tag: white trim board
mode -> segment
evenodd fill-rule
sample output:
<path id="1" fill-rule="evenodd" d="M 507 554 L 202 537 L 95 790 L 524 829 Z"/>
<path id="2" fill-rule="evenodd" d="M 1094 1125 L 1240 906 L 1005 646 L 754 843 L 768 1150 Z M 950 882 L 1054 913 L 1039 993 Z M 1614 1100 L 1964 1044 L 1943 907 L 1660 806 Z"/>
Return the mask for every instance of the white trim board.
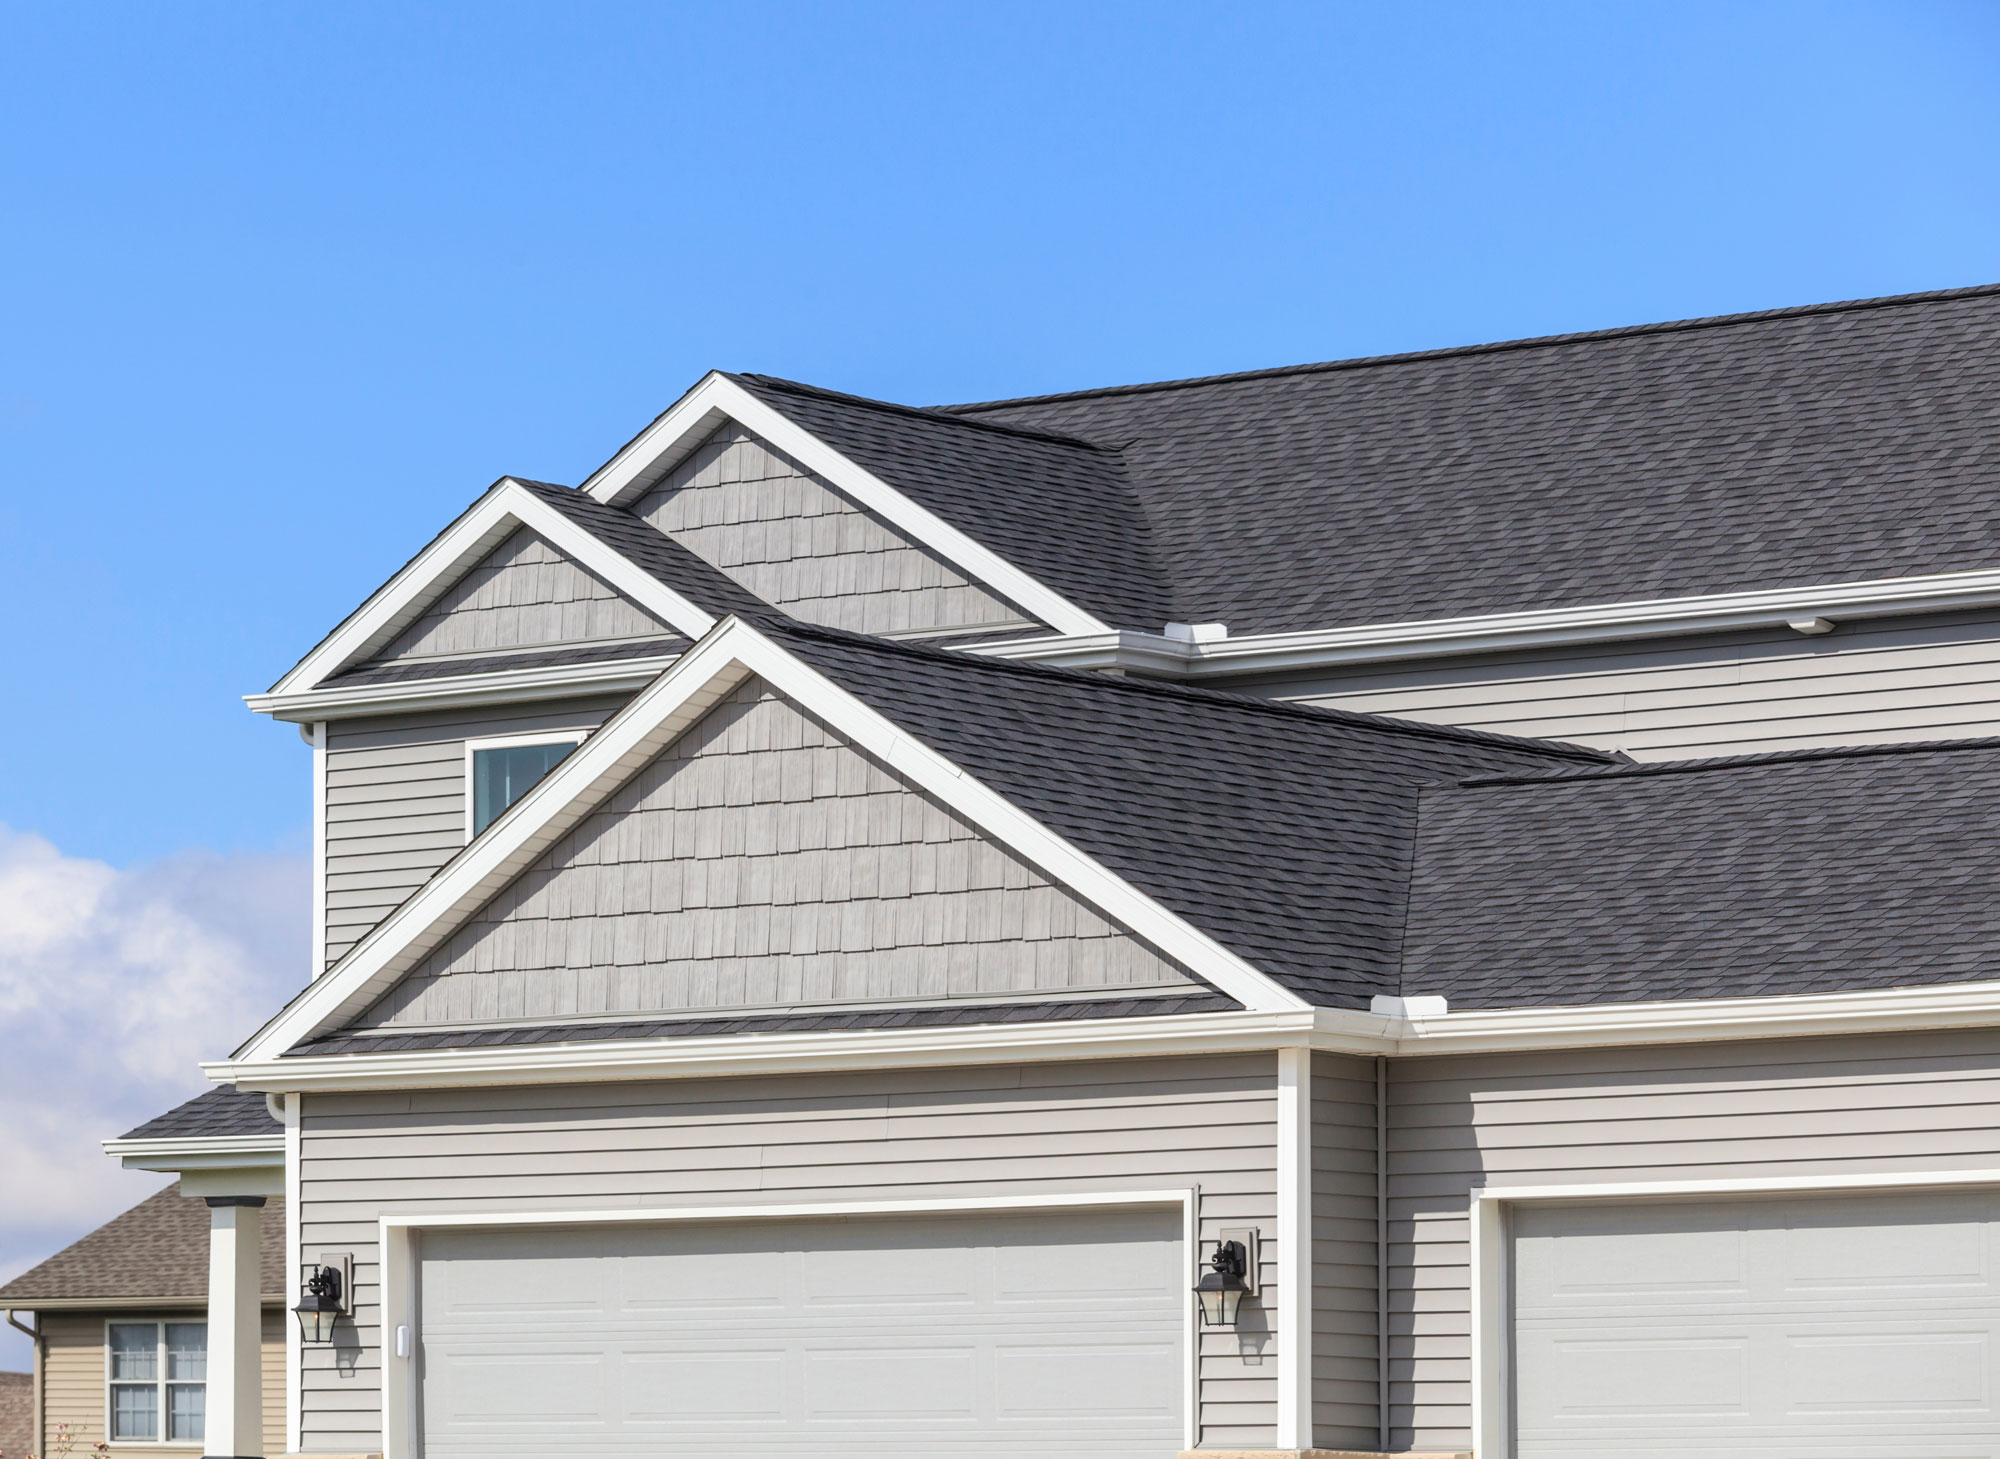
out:
<path id="1" fill-rule="evenodd" d="M 1845 1173 L 1792 1177 L 1704 1179 L 1617 1183 L 1475 1188 L 1471 1193 L 1469 1277 L 1472 1389 L 1473 1452 L 1488 1459 L 1507 1459 L 1512 1454 L 1511 1287 L 1511 1210 L 1518 1205 L 1589 1202 L 1604 1203 L 1770 1197 L 2000 1186 L 2000 1169 L 1874 1173 Z"/>
<path id="2" fill-rule="evenodd" d="M 282 1047 L 201 1065 L 212 1080 L 254 1090 L 380 1089 L 728 1076 L 1258 1050 L 1304 1044 L 1323 1052 L 1401 1057 L 1690 1043 L 2000 1026 L 2000 981 L 1975 984 L 1749 999 L 1465 1012 L 1412 1020 L 1338 1009 L 1275 1010 L 1018 1024 L 640 1039 L 281 1058 Z"/>
<path id="3" fill-rule="evenodd" d="M 536 702 L 560 695 L 603 694 L 636 690 L 652 680 L 678 657 L 678 649 L 658 656 L 370 684 L 286 694 L 273 693 L 243 696 L 250 710 L 284 721 L 321 722 L 399 712 L 436 710 Z"/>
<path id="4" fill-rule="evenodd" d="M 1303 1012 L 1310 1008 L 1302 999 L 1108 869 L 815 670 L 744 620 L 729 617 L 605 724 L 264 1027 L 239 1053 L 249 1063 L 272 1059 L 301 1040 L 330 1031 L 362 1011 L 579 821 L 744 681 L 757 676 L 923 791 L 1172 960 L 1253 1010 Z"/>
<path id="5" fill-rule="evenodd" d="M 1038 620 L 1065 634 L 1103 634 L 1109 626 L 980 542 L 875 476 L 721 373 L 711 372 L 578 488 L 608 505 L 624 506 L 640 497 L 682 460 L 726 418 L 736 422 L 829 483 L 844 496 Z"/>
<path id="6" fill-rule="evenodd" d="M 698 638 L 715 625 L 715 617 L 648 573 L 557 510 L 512 477 L 501 479 L 298 663 L 266 694 L 245 697 L 253 709 L 268 713 L 312 690 L 322 679 L 381 650 L 515 530 L 526 526 L 580 566 L 687 637 Z M 408 694 L 413 685 L 366 685 L 369 690 L 395 689 Z"/>
<path id="7" fill-rule="evenodd" d="M 1199 1249 L 1199 1186 L 1007 1196 L 566 1210 L 534 1209 L 497 1212 L 389 1213 L 379 1216 L 381 1397 L 385 1459 L 413 1459 L 419 1449 L 415 1353 L 421 1340 L 416 1304 L 422 1231 L 484 1227 L 539 1228 L 613 1224 L 835 1219 L 872 1216 L 917 1216 L 1089 1208 L 1176 1207 L 1182 1212 L 1182 1267 L 1188 1290 L 1183 1295 L 1183 1446 L 1193 1450 L 1199 1439 L 1199 1331 L 1192 1272 Z M 397 1356 L 394 1333 L 403 1326 L 414 1335 L 406 1355 Z"/>

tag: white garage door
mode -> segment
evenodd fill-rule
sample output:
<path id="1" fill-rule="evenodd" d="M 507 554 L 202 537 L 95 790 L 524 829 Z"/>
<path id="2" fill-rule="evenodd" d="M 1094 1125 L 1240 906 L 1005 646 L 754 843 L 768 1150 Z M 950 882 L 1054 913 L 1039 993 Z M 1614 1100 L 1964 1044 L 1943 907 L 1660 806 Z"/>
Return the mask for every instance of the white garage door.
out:
<path id="1" fill-rule="evenodd" d="M 425 1232 L 421 1237 L 420 1332 L 422 1428 L 427 1459 L 633 1455 L 1140 1455 L 1170 1459 L 1182 1445 L 1185 1289 L 1179 1211 L 1117 1209 L 1023 1214 Z"/>
<path id="2" fill-rule="evenodd" d="M 1824 1198 L 1523 1208 L 1514 1217 L 1515 1423 L 1518 1459 L 1605 1454 L 1698 1454 L 1707 1459 L 2000 1459 L 2000 1198 L 1988 1193 L 1951 1191 Z"/>

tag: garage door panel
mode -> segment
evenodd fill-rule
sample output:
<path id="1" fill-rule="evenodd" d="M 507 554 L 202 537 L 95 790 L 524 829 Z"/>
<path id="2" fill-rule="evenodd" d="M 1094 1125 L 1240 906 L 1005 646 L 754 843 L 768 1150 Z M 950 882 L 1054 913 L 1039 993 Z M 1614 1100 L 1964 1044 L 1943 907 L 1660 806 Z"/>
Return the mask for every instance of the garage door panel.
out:
<path id="1" fill-rule="evenodd" d="M 1166 1459 L 1181 1447 L 1185 1298 L 1178 1210 L 1105 1211 L 428 1233 L 421 1238 L 419 1346 L 425 1451 L 434 1459 L 500 1455 L 732 1454 L 1145 1455 Z M 521 1291 L 532 1306 L 511 1305 L 507 1292 Z"/>
<path id="2" fill-rule="evenodd" d="M 1959 1459 L 2000 1455 L 2000 1299 L 1992 1280 L 2000 1210 L 1987 1192 L 1937 1192 L 1872 1196 L 1527 1208 L 1514 1224 L 1514 1418 L 1518 1459 L 1601 1452 L 1607 1442 L 1625 1452 L 1831 1459 Z"/>

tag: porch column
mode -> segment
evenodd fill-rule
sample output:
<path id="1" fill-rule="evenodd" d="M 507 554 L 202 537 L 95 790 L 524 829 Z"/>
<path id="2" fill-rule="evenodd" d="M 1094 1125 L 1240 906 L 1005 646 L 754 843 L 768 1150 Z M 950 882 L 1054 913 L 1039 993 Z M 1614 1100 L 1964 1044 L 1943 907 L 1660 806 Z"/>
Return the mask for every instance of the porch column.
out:
<path id="1" fill-rule="evenodd" d="M 213 1196 L 205 1198 L 210 1211 L 210 1241 L 205 1459 L 264 1459 L 261 1334 L 261 1220 L 265 1196 Z"/>

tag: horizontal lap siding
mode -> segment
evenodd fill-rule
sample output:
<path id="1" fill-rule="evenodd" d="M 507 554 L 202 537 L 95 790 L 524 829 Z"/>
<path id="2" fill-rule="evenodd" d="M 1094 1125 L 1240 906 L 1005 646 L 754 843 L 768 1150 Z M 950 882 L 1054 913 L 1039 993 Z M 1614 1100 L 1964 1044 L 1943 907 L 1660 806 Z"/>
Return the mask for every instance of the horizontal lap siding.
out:
<path id="1" fill-rule="evenodd" d="M 1394 1061 L 1391 1066 L 1390 1149 L 1392 1448 L 1455 1448 L 1469 1443 L 1470 1368 L 1468 1199 L 1471 1188 L 2000 1168 L 2000 1030 L 1712 1045 L 1696 1048 L 1559 1052 Z"/>
<path id="2" fill-rule="evenodd" d="M 1232 681 L 1227 686 L 1284 699 L 1618 749 L 1645 760 L 1820 746 L 1970 737 L 2000 733 L 2000 614 L 1984 613 L 1854 622 L 1824 636 L 1805 636 L 1786 629 L 1459 659 L 1311 676 Z"/>
<path id="3" fill-rule="evenodd" d="M 1035 626 L 1024 614 L 911 542 L 747 431 L 726 425 L 633 508 L 637 514 L 755 594 L 801 620 L 873 635 Z"/>
<path id="4" fill-rule="evenodd" d="M 533 710 L 464 711 L 345 720 L 330 724 L 326 768 L 327 960 L 330 965 L 466 845 L 464 741 L 469 738 L 592 729 L 620 706 L 622 699 L 599 697 L 562 702 Z"/>
<path id="5" fill-rule="evenodd" d="M 44 1400 L 47 1430 L 44 1449 L 53 1445 L 57 1423 L 69 1423 L 76 1453 L 84 1453 L 106 1438 L 107 1396 L 106 1324 L 109 1320 L 154 1322 L 207 1321 L 205 1309 L 108 1315 L 102 1312 L 48 1312 L 39 1319 L 45 1334 Z M 285 1312 L 266 1308 L 262 1318 L 263 1421 L 265 1454 L 285 1454 Z M 119 1455 L 170 1456 L 181 1459 L 200 1451 L 187 1445 L 157 1445 L 120 1442 L 113 1451 Z"/>
<path id="6" fill-rule="evenodd" d="M 1313 1405 L 1314 1443 L 1325 1448 L 1372 1450 L 1378 1440 L 1376 1177 L 1375 1063 L 1370 1059 L 1317 1052 L 1312 1060 L 1314 1290 Z"/>
<path id="7" fill-rule="evenodd" d="M 303 1397 L 306 1451 L 363 1452 L 379 1448 L 379 1277 L 376 1222 L 384 1212 L 551 1211 L 690 1205 L 941 1198 L 1200 1185 L 1203 1234 L 1241 1223 L 1275 1235 L 1275 1061 L 1269 1054 L 1225 1057 L 694 1082 L 305 1097 L 301 1162 L 302 1238 L 309 1249 L 355 1252 L 358 1348 L 306 1350 Z M 1243 1332 L 1202 1337 L 1200 1388 L 1208 1447 L 1265 1447 L 1272 1441 L 1275 1407 L 1272 1312 L 1248 1312 Z"/>

